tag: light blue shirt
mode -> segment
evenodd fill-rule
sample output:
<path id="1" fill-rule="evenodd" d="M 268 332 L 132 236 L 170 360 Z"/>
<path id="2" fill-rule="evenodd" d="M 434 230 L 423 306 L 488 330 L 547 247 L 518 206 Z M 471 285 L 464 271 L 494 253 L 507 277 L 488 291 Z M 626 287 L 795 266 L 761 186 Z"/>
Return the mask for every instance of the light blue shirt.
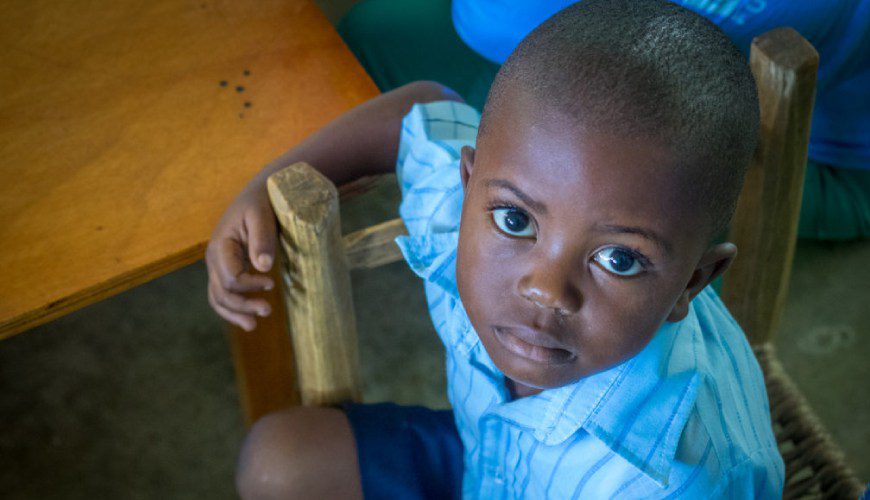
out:
<path id="1" fill-rule="evenodd" d="M 792 27 L 813 44 L 820 56 L 815 107 L 813 113 L 808 157 L 820 162 L 844 168 L 870 169 L 870 0 L 671 0 L 707 18 L 720 27 L 747 57 L 753 37 L 780 26 Z M 467 45 L 484 57 L 498 64 L 502 64 L 523 38 L 546 19 L 577 0 L 452 0 L 452 20 L 457 33 Z"/>
<path id="2" fill-rule="evenodd" d="M 658 498 L 663 497 L 712 498 L 780 498 L 784 481 L 784 469 L 771 428 L 767 397 L 760 369 L 740 328 L 713 292 L 705 289 L 692 303 L 688 317 L 679 323 L 666 323 L 641 353 L 619 365 L 571 384 L 512 401 L 504 383 L 504 377 L 486 353 L 464 310 L 457 291 L 455 263 L 463 192 L 459 172 L 460 148 L 475 143 L 479 116 L 473 108 L 452 101 L 415 105 L 403 121 L 397 169 L 403 195 L 400 212 L 410 235 L 396 239 L 410 267 L 423 279 L 431 317 L 447 352 L 448 393 L 464 448 L 463 498 Z"/>

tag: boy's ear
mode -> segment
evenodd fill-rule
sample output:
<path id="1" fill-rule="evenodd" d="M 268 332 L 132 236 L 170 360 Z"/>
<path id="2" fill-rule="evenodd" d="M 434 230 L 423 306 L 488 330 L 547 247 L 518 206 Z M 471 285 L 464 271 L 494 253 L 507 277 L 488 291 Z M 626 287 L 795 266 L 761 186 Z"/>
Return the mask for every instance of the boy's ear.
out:
<path id="1" fill-rule="evenodd" d="M 716 278 L 723 274 L 735 257 L 737 252 L 736 246 L 728 241 L 710 247 L 702 256 L 688 283 L 678 298 L 667 319 L 670 323 L 680 321 L 687 316 L 690 301 Z"/>
<path id="2" fill-rule="evenodd" d="M 468 146 L 463 146 L 461 150 L 460 169 L 462 186 L 464 191 L 466 189 L 468 181 L 471 175 L 473 168 L 475 153 L 475 148 Z"/>

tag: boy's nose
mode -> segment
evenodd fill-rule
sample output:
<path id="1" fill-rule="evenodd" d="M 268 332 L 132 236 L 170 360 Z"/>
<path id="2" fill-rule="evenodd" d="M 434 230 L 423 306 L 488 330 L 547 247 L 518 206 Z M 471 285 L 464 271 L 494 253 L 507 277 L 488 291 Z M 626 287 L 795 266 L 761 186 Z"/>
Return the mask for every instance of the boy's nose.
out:
<path id="1" fill-rule="evenodd" d="M 522 297 L 540 307 L 554 310 L 558 314 L 566 315 L 576 313 L 580 309 L 582 302 L 582 297 L 579 289 L 574 281 L 574 276 L 576 269 L 572 269 L 576 263 L 563 264 L 551 260 L 533 267 L 518 280 L 518 292 Z"/>

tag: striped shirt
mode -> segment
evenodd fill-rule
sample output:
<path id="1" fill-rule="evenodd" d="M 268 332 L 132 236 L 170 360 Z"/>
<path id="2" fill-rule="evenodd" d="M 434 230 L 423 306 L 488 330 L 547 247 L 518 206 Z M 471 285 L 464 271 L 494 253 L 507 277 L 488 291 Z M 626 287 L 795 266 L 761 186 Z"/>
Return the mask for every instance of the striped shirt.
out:
<path id="1" fill-rule="evenodd" d="M 664 324 L 643 351 L 621 364 L 571 384 L 512 401 L 503 375 L 488 356 L 464 310 L 457 291 L 455 262 L 463 194 L 459 171 L 460 147 L 475 144 L 479 116 L 473 108 L 453 101 L 414 106 L 404 120 L 399 149 L 397 172 L 403 195 L 400 212 L 410 234 L 396 239 L 411 269 L 423 279 L 431 317 L 447 352 L 448 393 L 464 448 L 463 498 L 659 498 L 682 497 L 774 498 L 781 496 L 785 471 L 773 436 L 763 376 L 742 332 L 713 291 L 706 289 L 692 302 L 690 314 L 681 322 Z"/>

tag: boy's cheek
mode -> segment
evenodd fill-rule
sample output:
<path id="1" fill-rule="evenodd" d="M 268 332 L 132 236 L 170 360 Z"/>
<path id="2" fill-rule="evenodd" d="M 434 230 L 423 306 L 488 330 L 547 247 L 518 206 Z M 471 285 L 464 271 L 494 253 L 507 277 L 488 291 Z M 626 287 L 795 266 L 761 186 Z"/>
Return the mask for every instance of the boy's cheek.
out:
<path id="1" fill-rule="evenodd" d="M 593 267 L 587 285 L 581 288 L 587 303 L 596 302 L 596 309 L 610 311 L 606 315 L 620 322 L 627 321 L 629 325 L 623 325 L 630 330 L 647 329 L 663 323 L 682 289 L 676 284 L 663 279 L 658 274 L 636 278 L 619 278 L 607 275 L 605 271 Z"/>
<path id="2" fill-rule="evenodd" d="M 459 265 L 463 274 L 472 274 L 477 279 L 499 278 L 507 279 L 520 263 L 521 249 L 515 240 L 501 236 L 491 225 L 488 212 L 482 217 L 464 217 L 460 232 L 458 245 L 459 249 Z"/>
<path id="3" fill-rule="evenodd" d="M 656 290 L 641 290 L 623 283 L 606 287 L 607 291 L 586 289 L 584 293 L 584 301 L 578 314 L 579 323 L 577 343 L 580 350 L 586 350 L 591 360 L 598 364 L 615 364 L 630 357 L 645 348 L 663 322 L 668 313 L 667 305 L 656 299 Z"/>
<path id="4" fill-rule="evenodd" d="M 481 317 L 497 314 L 502 305 L 515 299 L 512 295 L 515 288 L 512 284 L 512 279 L 509 273 L 510 266 L 505 264 L 505 260 L 499 255 L 494 255 L 482 247 L 460 254 L 457 263 L 457 278 L 460 297 L 467 311 L 479 312 Z"/>

